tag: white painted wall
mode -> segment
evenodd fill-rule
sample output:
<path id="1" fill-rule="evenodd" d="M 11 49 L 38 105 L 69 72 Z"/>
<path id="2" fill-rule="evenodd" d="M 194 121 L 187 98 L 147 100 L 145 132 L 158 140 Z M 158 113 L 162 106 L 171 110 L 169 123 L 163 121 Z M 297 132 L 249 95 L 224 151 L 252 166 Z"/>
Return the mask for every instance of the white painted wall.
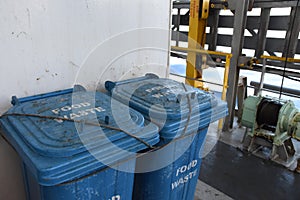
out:
<path id="1" fill-rule="evenodd" d="M 5 0 L 0 0 L 0 71 L 0 115 L 10 107 L 10 101 L 12 94 L 20 97 L 72 87 L 73 83 L 80 83 L 90 89 L 101 88 L 101 84 L 107 79 L 117 80 L 134 76 L 142 75 L 148 72 L 154 72 L 161 76 L 167 76 L 168 72 L 169 27 L 170 23 L 170 1 L 153 0 L 149 1 L 133 0 L 127 1 L 121 0 Z M 16 156 L 10 147 L 0 137 L 0 199 L 24 199 L 24 192 L 21 182 L 21 177 Z M 139 28 L 143 31 L 132 31 Z M 129 39 L 135 38 L 134 43 Z M 147 32 L 142 29 L 148 27 Z"/>

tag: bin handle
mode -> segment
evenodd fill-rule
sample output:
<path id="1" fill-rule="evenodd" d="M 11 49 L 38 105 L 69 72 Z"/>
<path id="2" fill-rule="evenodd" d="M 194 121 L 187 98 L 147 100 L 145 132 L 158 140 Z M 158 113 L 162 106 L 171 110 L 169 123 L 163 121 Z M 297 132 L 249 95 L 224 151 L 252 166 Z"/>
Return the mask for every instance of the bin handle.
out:
<path id="1" fill-rule="evenodd" d="M 186 96 L 190 95 L 190 98 L 193 99 L 196 97 L 197 92 L 195 91 L 188 91 L 177 95 L 177 100 L 180 102 L 184 96 Z"/>
<path id="2" fill-rule="evenodd" d="M 74 88 L 71 88 L 63 90 L 55 91 L 53 92 L 40 94 L 26 97 L 21 98 L 17 98 L 17 96 L 12 96 L 11 104 L 15 106 L 16 105 L 30 101 L 38 100 L 51 97 L 67 94 L 71 93 L 75 91 L 76 92 L 82 91 L 86 91 L 86 90 L 83 86 L 79 85 L 74 85 Z"/>
<path id="3" fill-rule="evenodd" d="M 160 78 L 156 75 L 151 73 L 147 73 L 145 76 L 131 79 L 127 80 L 117 81 L 118 82 L 106 81 L 105 83 L 105 87 L 107 91 L 111 92 L 115 87 L 123 84 L 127 84 L 129 83 L 141 81 L 149 79 L 156 79 Z"/>

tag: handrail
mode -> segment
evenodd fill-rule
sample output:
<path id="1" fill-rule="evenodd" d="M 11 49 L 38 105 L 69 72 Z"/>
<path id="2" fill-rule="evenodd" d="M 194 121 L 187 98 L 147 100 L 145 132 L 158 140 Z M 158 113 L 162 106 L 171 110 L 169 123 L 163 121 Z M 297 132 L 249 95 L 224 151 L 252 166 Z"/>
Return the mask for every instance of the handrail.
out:
<path id="1" fill-rule="evenodd" d="M 184 47 L 172 46 L 171 45 L 171 50 L 175 51 L 186 52 L 193 52 L 199 54 L 204 54 L 217 55 L 222 56 L 226 58 L 225 65 L 224 77 L 223 84 L 222 95 L 221 99 L 225 101 L 226 99 L 228 84 L 228 79 L 229 73 L 230 63 L 232 56 L 232 54 L 230 53 L 220 52 L 207 50 L 199 49 L 193 49 Z M 222 130 L 223 124 L 223 119 L 220 119 L 219 122 L 218 126 L 218 130 Z"/>
<path id="2" fill-rule="evenodd" d="M 212 55 L 218 55 L 226 57 L 226 56 L 230 56 L 231 59 L 232 55 L 233 54 L 229 53 L 221 52 L 208 50 L 200 49 L 193 49 L 184 47 L 172 46 L 171 45 L 171 50 L 175 51 L 188 52 L 193 52 L 201 54 L 201 53 L 206 54 L 204 53 Z"/>

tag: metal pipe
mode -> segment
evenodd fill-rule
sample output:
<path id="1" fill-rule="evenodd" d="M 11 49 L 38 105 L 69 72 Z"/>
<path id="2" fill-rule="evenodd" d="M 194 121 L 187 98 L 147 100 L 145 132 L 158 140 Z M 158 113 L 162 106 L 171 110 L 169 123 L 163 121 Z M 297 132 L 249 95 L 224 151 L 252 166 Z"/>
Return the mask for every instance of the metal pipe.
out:
<path id="1" fill-rule="evenodd" d="M 264 91 L 270 92 L 275 94 L 279 94 L 281 93 L 276 91 L 263 88 L 261 89 Z M 282 95 L 289 96 L 290 97 L 299 98 L 299 95 L 294 95 L 286 93 L 282 93 Z M 248 85 L 247 88 L 257 89 L 256 88 L 256 87 Z"/>
<path id="2" fill-rule="evenodd" d="M 261 90 L 263 87 L 264 81 L 266 70 L 266 59 L 263 59 L 263 65 L 262 69 L 261 78 L 257 92 L 258 93 L 254 95 L 261 95 Z"/>
<path id="3" fill-rule="evenodd" d="M 262 55 L 261 58 L 264 59 L 273 60 L 286 62 L 299 63 L 300 63 L 300 59 L 290 58 L 281 57 L 271 56 Z"/>
<path id="4" fill-rule="evenodd" d="M 198 49 L 189 48 L 183 47 L 172 46 L 171 49 L 172 51 L 187 52 L 193 52 L 201 54 L 206 54 L 215 55 L 224 56 L 224 57 L 228 56 L 232 57 L 232 54 L 228 53 L 213 51 Z"/>
<path id="5" fill-rule="evenodd" d="M 172 75 L 180 77 L 186 79 L 197 81 L 204 83 L 206 83 L 214 85 L 223 87 L 223 85 L 221 84 L 216 83 L 202 80 L 201 79 L 193 78 L 177 74 L 173 73 L 170 73 L 170 75 Z"/>
<path id="6" fill-rule="evenodd" d="M 289 88 L 283 88 L 282 90 L 284 93 L 296 95 L 300 96 L 300 90 Z M 263 84 L 263 88 L 266 89 L 279 92 L 281 88 L 281 87 L 268 84 Z M 251 80 L 250 85 L 256 87 L 254 88 L 258 88 L 260 84 L 261 83 L 257 82 L 252 81 Z"/>

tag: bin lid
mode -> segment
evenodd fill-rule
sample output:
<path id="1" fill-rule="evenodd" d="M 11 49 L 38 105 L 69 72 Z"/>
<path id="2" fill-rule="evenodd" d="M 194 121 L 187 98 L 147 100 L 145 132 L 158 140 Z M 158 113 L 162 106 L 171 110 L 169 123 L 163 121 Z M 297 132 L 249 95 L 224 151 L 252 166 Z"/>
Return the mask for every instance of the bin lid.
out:
<path id="1" fill-rule="evenodd" d="M 130 106 L 144 114 L 149 114 L 151 108 L 151 116 L 158 119 L 164 119 L 167 114 L 167 119 L 177 119 L 186 117 L 190 113 L 188 96 L 189 96 L 192 108 L 192 115 L 197 114 L 199 110 L 210 109 L 216 102 L 214 97 L 207 92 L 200 90 L 173 80 L 158 77 L 152 74 L 147 74 L 146 76 L 139 78 L 116 82 L 107 81 L 105 84 L 106 89 L 110 92 L 113 98 L 125 103 L 129 103 Z M 161 105 L 159 106 L 153 106 L 155 105 Z"/>
<path id="2" fill-rule="evenodd" d="M 124 103 L 129 103 L 130 106 L 143 113 L 145 118 L 152 121 L 160 127 L 160 136 L 163 138 L 170 138 L 179 137 L 183 134 L 189 134 L 189 132 L 194 132 L 206 127 L 211 123 L 226 116 L 228 113 L 227 103 L 218 99 L 212 94 L 169 79 L 159 78 L 155 75 L 151 74 L 147 74 L 146 76 L 117 82 L 113 82 L 107 81 L 105 84 L 106 89 L 111 93 L 112 97 Z M 190 115 L 189 125 L 185 127 L 189 116 Z M 191 112 L 189 103 L 191 105 Z M 162 105 L 160 106 L 153 106 L 155 105 Z"/>
<path id="3" fill-rule="evenodd" d="M 72 93 L 65 94 L 42 99 L 35 99 L 15 105 L 5 114 L 1 117 L 0 122 L 4 134 L 13 145 L 34 174 L 41 185 L 52 185 L 62 183 L 84 175 L 100 168 L 105 168 L 107 163 L 115 163 L 126 158 L 127 154 L 124 152 L 116 150 L 115 145 L 124 150 L 135 152 L 148 148 L 147 146 L 136 139 L 121 131 L 88 124 L 89 120 L 93 121 L 98 121 L 102 124 L 120 128 L 127 131 L 151 145 L 153 145 L 159 142 L 158 127 L 151 123 L 144 127 L 144 119 L 141 114 L 120 103 L 114 103 L 114 108 L 111 107 L 111 102 L 115 101 L 105 94 L 97 92 L 82 92 L 76 93 L 77 97 L 76 104 L 72 99 Z M 106 163 L 99 162 L 87 149 L 82 140 L 82 136 L 92 150 Z M 120 116 L 116 122 L 115 118 L 116 112 Z M 73 119 L 79 122 L 67 121 Z M 37 117 L 32 115 L 38 115 L 43 117 Z M 53 119 L 58 116 L 60 119 Z M 60 120 L 65 117 L 67 120 Z M 135 128 L 131 125 L 135 123 Z"/>
<path id="4" fill-rule="evenodd" d="M 180 120 L 182 121 L 172 120 L 168 121 L 164 124 L 162 124 L 162 127 L 160 131 L 160 136 L 163 138 L 170 138 L 179 137 L 184 134 L 188 134 L 196 132 L 200 130 L 208 127 L 210 123 L 212 123 L 228 115 L 228 113 L 227 104 L 224 102 L 219 100 L 217 106 L 214 106 L 212 109 L 203 111 L 204 112 L 199 113 L 199 116 L 190 118 L 189 124 L 187 126 L 185 130 L 185 127 L 187 123 L 187 119 Z M 160 128 L 159 122 L 155 122 Z"/>

